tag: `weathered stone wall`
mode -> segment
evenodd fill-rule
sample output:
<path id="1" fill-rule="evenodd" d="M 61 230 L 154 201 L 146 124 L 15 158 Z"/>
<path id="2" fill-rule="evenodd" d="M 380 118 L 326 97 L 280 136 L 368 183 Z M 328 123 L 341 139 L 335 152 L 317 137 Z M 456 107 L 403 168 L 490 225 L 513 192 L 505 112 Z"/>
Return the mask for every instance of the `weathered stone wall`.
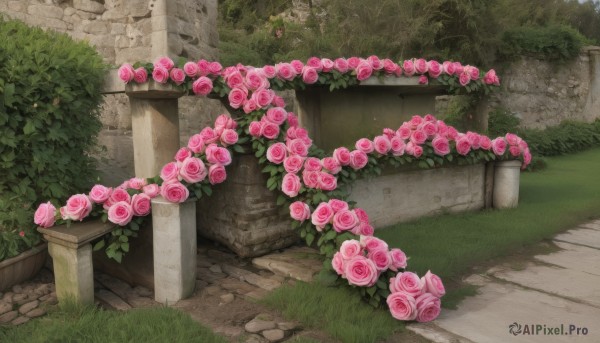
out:
<path id="1" fill-rule="evenodd" d="M 117 66 L 125 62 L 147 61 L 161 55 L 180 56 L 190 59 L 217 59 L 218 32 L 216 27 L 217 13 L 217 0 L 33 0 L 22 0 L 16 1 L 0 0 L 0 12 L 11 18 L 19 19 L 30 25 L 67 33 L 75 39 L 87 41 L 97 49 L 107 63 Z M 128 99 L 124 94 L 106 95 L 101 114 L 103 129 L 99 136 L 99 143 L 107 148 L 100 166 L 107 184 L 116 184 L 134 175 L 133 160 L 133 148 L 131 134 L 131 117 Z M 182 143 L 187 142 L 188 137 L 212 121 L 223 109 L 218 101 L 189 97 L 180 99 L 180 130 Z M 162 38 L 168 39 L 168 44 L 161 43 Z"/>

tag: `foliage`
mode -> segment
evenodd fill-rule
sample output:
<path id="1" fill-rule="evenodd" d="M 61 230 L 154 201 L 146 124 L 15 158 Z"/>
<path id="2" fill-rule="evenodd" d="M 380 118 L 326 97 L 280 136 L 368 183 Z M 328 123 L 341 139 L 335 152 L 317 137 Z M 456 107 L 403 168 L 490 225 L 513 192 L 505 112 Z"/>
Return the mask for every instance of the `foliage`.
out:
<path id="1" fill-rule="evenodd" d="M 26 250 L 40 243 L 40 237 L 35 228 L 30 224 L 33 211 L 29 204 L 25 204 L 19 201 L 18 196 L 9 197 L 8 194 L 0 194 L 0 221 L 4 228 L 0 227 L 0 261 L 13 257 Z"/>
<path id="2" fill-rule="evenodd" d="M 7 216 L 3 214 L 0 220 L 0 230 L 24 230 L 29 233 L 34 225 L 28 217 L 20 213 L 45 199 L 56 202 L 65 200 L 68 195 L 86 188 L 95 175 L 94 159 L 89 155 L 96 144 L 96 136 L 101 127 L 98 115 L 98 108 L 101 98 L 100 91 L 104 70 L 101 58 L 87 43 L 75 42 L 67 35 L 29 27 L 18 21 L 0 19 L 0 35 L 7 38 L 0 43 L 0 172 L 0 193 L 3 197 L 0 212 L 19 210 L 18 214 Z M 21 247 L 28 246 L 27 242 L 22 242 Z"/>
<path id="3" fill-rule="evenodd" d="M 457 130 L 461 131 L 465 131 L 471 128 L 468 121 L 469 114 L 473 112 L 475 107 L 477 103 L 477 99 L 475 97 L 466 95 L 467 96 L 452 96 L 448 102 L 448 105 L 445 112 L 442 117 L 447 124 L 454 126 Z"/>
<path id="4" fill-rule="evenodd" d="M 557 60 L 562 61 L 569 60 L 579 55 L 580 51 L 585 39 L 578 31 L 567 26 L 549 26 L 547 27 L 522 27 L 509 30 L 505 32 L 502 37 L 502 44 L 500 47 L 500 54 L 506 59 L 512 59 L 518 56 L 525 55 L 547 60 Z"/>
<path id="5" fill-rule="evenodd" d="M 532 153 L 541 156 L 554 156 L 575 153 L 593 147 L 600 146 L 600 120 L 597 120 L 592 123 L 586 123 L 571 121 L 562 121 L 559 125 L 542 130 L 536 129 L 524 129 L 520 131 L 523 138 L 527 140 L 530 146 Z"/>
<path id="6" fill-rule="evenodd" d="M 488 115 L 488 125 L 487 134 L 490 136 L 497 136 L 502 135 L 508 132 L 514 133 L 519 131 L 518 127 L 520 123 L 520 119 L 508 110 L 504 108 L 494 108 Z"/>

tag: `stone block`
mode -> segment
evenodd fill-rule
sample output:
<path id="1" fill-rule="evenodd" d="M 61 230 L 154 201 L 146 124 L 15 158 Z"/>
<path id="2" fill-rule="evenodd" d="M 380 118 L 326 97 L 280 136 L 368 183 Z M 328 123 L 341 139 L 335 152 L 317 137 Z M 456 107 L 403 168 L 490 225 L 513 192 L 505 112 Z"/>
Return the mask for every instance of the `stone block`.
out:
<path id="1" fill-rule="evenodd" d="M 120 65 L 124 63 L 133 63 L 139 60 L 150 60 L 149 56 L 151 55 L 151 47 L 133 47 L 131 48 L 118 49 L 116 52 L 115 64 Z"/>
<path id="2" fill-rule="evenodd" d="M 28 13 L 32 15 L 43 17 L 53 18 L 60 19 L 63 17 L 63 9 L 57 6 L 49 5 L 38 4 L 34 5 L 30 5 L 28 8 Z"/>
<path id="3" fill-rule="evenodd" d="M 127 25 L 122 23 L 112 23 L 111 26 L 111 32 L 110 30 L 111 35 L 123 35 L 126 33 L 126 29 Z"/>
<path id="4" fill-rule="evenodd" d="M 132 17 L 137 18 L 142 17 L 146 17 L 150 16 L 151 12 L 151 8 L 149 6 L 150 0 L 129 0 L 124 3 L 127 13 Z"/>
<path id="5" fill-rule="evenodd" d="M 98 34 L 108 34 L 110 31 L 109 23 L 104 21 L 94 20 L 96 21 L 91 21 L 87 23 L 83 26 L 83 30 L 84 32 L 97 35 Z"/>
<path id="6" fill-rule="evenodd" d="M 19 12 L 25 12 L 26 8 L 26 3 L 25 3 L 22 1 L 10 1 L 8 2 L 8 6 L 7 8 L 12 11 Z"/>
<path id="7" fill-rule="evenodd" d="M 48 17 L 29 15 L 31 16 L 25 16 L 23 19 L 19 18 L 18 19 L 24 20 L 27 24 L 44 28 L 49 28 L 54 29 L 58 31 L 64 31 L 67 29 L 67 25 L 64 21 L 54 18 L 48 18 Z"/>
<path id="8" fill-rule="evenodd" d="M 59 300 L 73 299 L 76 302 L 84 304 L 94 304 L 94 286 L 93 275 L 92 252 L 91 244 L 86 244 L 79 249 L 75 249 L 49 242 L 48 248 L 53 260 L 57 296 Z"/>
<path id="9" fill-rule="evenodd" d="M 115 40 L 114 36 L 106 34 L 99 34 L 97 35 L 90 35 L 89 39 L 89 43 L 94 46 L 97 47 L 102 47 L 110 49 L 114 49 L 115 44 Z"/>
<path id="10" fill-rule="evenodd" d="M 102 3 L 90 0 L 73 0 L 73 7 L 79 10 L 83 11 L 97 14 L 101 14 L 106 10 L 103 4 Z"/>

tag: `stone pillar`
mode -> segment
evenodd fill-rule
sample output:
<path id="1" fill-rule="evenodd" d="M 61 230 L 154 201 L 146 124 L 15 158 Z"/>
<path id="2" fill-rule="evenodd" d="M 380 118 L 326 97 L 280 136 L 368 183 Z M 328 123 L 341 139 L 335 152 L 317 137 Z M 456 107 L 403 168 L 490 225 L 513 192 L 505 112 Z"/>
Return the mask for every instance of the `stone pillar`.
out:
<path id="1" fill-rule="evenodd" d="M 493 189 L 493 207 L 499 209 L 512 208 L 517 207 L 518 203 L 519 195 L 520 169 L 522 164 L 521 161 L 515 160 L 510 161 L 495 162 L 495 167 Z"/>
<path id="2" fill-rule="evenodd" d="M 179 131 L 178 98 L 184 95 L 184 92 L 176 89 L 171 85 L 159 84 L 151 81 L 144 84 L 131 84 L 126 86 L 126 92 L 130 100 L 132 116 L 132 128 L 134 155 L 135 173 L 137 177 L 149 178 L 158 175 L 162 166 L 172 161 L 176 152 L 179 148 Z"/>
<path id="3" fill-rule="evenodd" d="M 194 292 L 196 276 L 196 254 L 197 250 L 196 231 L 196 206 L 195 201 L 187 201 L 181 204 L 171 203 L 160 196 L 152 200 L 154 268 L 155 301 L 169 305 L 189 296 Z"/>

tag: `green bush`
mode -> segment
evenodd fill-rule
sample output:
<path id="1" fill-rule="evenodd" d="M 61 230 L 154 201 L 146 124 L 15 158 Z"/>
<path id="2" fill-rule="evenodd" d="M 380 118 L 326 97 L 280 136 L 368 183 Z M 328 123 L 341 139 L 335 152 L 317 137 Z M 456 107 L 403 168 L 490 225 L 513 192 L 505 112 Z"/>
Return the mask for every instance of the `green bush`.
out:
<path id="1" fill-rule="evenodd" d="M 528 142 L 531 151 L 534 156 L 554 156 L 578 152 L 596 146 L 600 146 L 600 120 L 597 120 L 592 123 L 586 123 L 570 121 L 564 121 L 557 126 L 547 128 L 543 130 L 535 129 L 524 129 L 519 132 L 520 136 Z"/>
<path id="2" fill-rule="evenodd" d="M 27 26 L 22 22 L 0 19 L 0 36 L 4 37 L 0 45 L 0 192 L 2 199 L 0 203 L 0 213 L 12 212 L 15 208 L 26 211 L 30 214 L 40 201 L 49 199 L 56 203 L 65 200 L 68 195 L 81 192 L 88 188 L 95 175 L 95 161 L 90 154 L 96 145 L 96 138 L 101 126 L 99 115 L 100 94 L 105 66 L 96 51 L 86 43 L 76 42 L 66 35 Z M 20 215 L 10 218 L 0 217 L 0 230 L 22 230 L 33 225 L 31 215 Z"/>
<path id="3" fill-rule="evenodd" d="M 546 27 L 521 27 L 506 31 L 503 35 L 499 54 L 507 59 L 512 59 L 518 56 L 525 55 L 547 60 L 556 60 L 565 61 L 573 58 L 579 55 L 582 46 L 586 40 L 578 31 L 568 26 L 550 26 Z"/>
<path id="4" fill-rule="evenodd" d="M 491 138 L 505 135 L 507 133 L 513 133 L 518 131 L 518 127 L 520 123 L 520 119 L 506 109 L 504 108 L 496 108 L 489 113 L 488 120 L 488 126 L 487 135 Z"/>

